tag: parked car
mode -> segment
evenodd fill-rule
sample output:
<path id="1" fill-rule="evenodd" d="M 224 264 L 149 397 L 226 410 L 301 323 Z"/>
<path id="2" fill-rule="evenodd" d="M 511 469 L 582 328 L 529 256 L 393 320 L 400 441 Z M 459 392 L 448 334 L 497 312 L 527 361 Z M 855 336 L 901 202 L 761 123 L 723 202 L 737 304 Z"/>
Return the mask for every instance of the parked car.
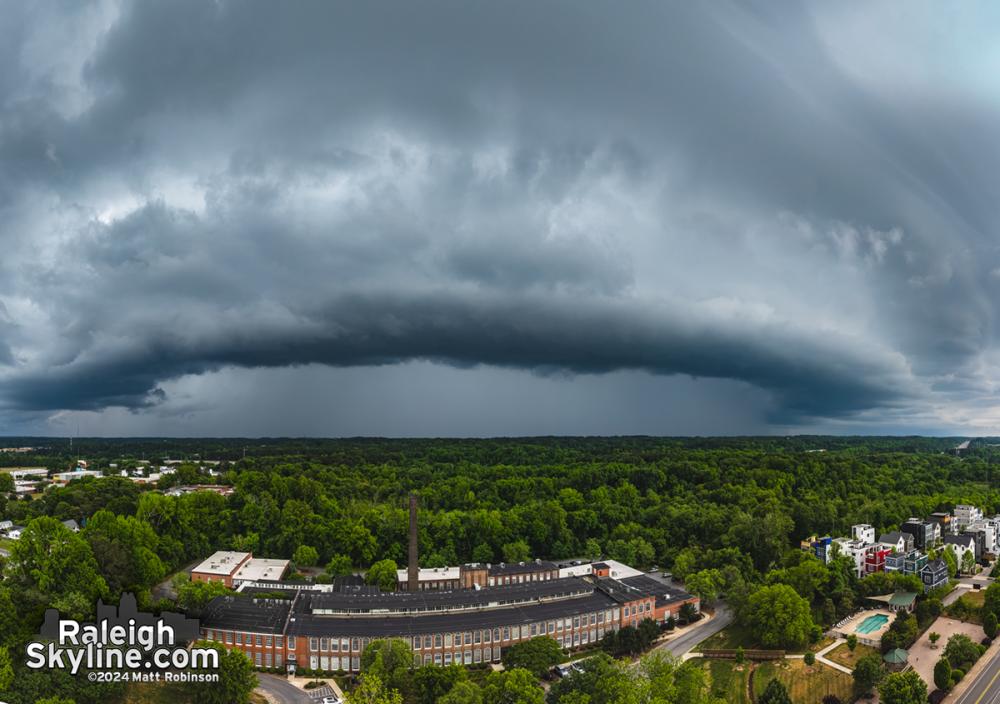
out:
<path id="1" fill-rule="evenodd" d="M 343 704 L 341 699 L 335 696 L 326 696 L 321 700 L 320 704 Z"/>

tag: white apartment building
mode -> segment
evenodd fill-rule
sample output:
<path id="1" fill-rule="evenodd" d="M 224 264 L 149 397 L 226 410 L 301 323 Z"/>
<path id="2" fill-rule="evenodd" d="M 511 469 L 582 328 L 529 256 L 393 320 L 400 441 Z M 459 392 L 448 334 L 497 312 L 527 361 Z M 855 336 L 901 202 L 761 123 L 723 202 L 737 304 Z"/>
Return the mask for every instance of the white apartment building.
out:
<path id="1" fill-rule="evenodd" d="M 857 524 L 852 527 L 852 538 L 865 544 L 870 545 L 875 543 L 876 533 L 874 527 L 868 524 Z"/>
<path id="2" fill-rule="evenodd" d="M 865 567 L 865 560 L 868 550 L 874 546 L 866 543 L 861 540 L 840 537 L 833 540 L 833 544 L 837 545 L 839 549 L 840 555 L 848 557 L 854 561 L 856 575 L 859 579 L 864 573 Z"/>
<path id="3" fill-rule="evenodd" d="M 983 519 L 983 514 L 981 510 L 974 506 L 961 504 L 955 506 L 953 513 L 955 521 L 958 527 L 959 532 L 970 524 Z"/>
<path id="4" fill-rule="evenodd" d="M 985 535 L 983 550 L 987 553 L 996 553 L 998 525 L 994 519 L 982 519 L 971 523 L 968 527 L 969 530 L 982 530 Z"/>

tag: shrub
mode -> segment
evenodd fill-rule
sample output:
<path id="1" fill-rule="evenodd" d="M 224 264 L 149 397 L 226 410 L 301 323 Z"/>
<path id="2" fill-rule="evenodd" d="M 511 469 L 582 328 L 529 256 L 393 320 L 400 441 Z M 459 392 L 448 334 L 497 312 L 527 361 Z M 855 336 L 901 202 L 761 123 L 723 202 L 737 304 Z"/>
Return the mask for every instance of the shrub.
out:
<path id="1" fill-rule="evenodd" d="M 807 652 L 804 656 L 804 662 L 807 666 L 811 666 L 815 664 L 815 655 L 811 652 Z"/>

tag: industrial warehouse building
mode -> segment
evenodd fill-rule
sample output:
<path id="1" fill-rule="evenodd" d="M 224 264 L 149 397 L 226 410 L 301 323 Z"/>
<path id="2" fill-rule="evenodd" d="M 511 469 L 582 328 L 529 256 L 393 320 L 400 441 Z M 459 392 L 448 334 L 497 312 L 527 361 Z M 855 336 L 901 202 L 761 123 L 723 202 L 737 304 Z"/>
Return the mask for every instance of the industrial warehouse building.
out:
<path id="1" fill-rule="evenodd" d="M 304 667 L 314 670 L 358 672 L 362 650 L 375 638 L 401 638 L 411 644 L 418 664 L 473 664 L 499 661 L 505 648 L 538 635 L 549 635 L 567 649 L 578 648 L 597 641 L 608 631 L 636 625 L 646 617 L 661 622 L 677 614 L 684 602 L 698 606 L 697 598 L 644 575 L 617 580 L 593 576 L 569 577 L 474 589 L 384 593 L 370 587 L 344 585 L 337 591 L 318 591 L 308 587 L 297 590 L 287 583 L 257 584 L 238 595 L 213 599 L 201 619 L 202 637 L 244 651 L 258 667 Z M 284 590 L 287 598 L 273 598 L 276 592 Z M 267 598 L 256 598 L 254 594 L 267 594 Z"/>
<path id="2" fill-rule="evenodd" d="M 699 607 L 698 599 L 618 562 L 608 561 L 574 566 L 564 573 L 555 564 L 538 560 L 499 565 L 471 564 L 456 568 L 418 570 L 416 500 L 411 496 L 408 570 L 398 575 L 401 591 L 386 593 L 355 578 L 344 578 L 331 585 L 271 581 L 265 578 L 237 580 L 251 559 L 246 554 L 216 554 L 195 570 L 216 579 L 228 580 L 226 586 L 239 582 L 239 595 L 216 597 L 201 616 L 201 637 L 245 652 L 257 667 L 358 672 L 362 650 L 374 639 L 400 638 L 411 644 L 417 664 L 474 664 L 500 661 L 504 648 L 540 635 L 552 636 L 564 649 L 578 648 L 599 641 L 606 632 L 638 624 L 646 618 L 662 623 L 677 615 L 685 602 Z"/>

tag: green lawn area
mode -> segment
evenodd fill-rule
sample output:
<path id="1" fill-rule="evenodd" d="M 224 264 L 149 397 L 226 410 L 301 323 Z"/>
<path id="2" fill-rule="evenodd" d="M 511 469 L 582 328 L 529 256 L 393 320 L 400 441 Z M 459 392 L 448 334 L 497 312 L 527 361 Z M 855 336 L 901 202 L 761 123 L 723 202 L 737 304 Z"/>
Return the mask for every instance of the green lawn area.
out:
<path id="1" fill-rule="evenodd" d="M 836 695 L 841 701 L 848 702 L 853 700 L 853 681 L 850 676 L 818 663 L 808 668 L 802 660 L 784 660 L 780 661 L 760 663 L 754 670 L 753 683 L 755 695 L 759 697 L 771 680 L 776 678 L 785 685 L 794 704 L 821 704 L 823 697 L 829 694 Z"/>
<path id="2" fill-rule="evenodd" d="M 982 624 L 982 619 L 981 608 L 983 605 L 985 597 L 985 590 L 969 590 L 958 599 L 957 601 L 946 608 L 946 614 L 966 622 Z"/>
<path id="3" fill-rule="evenodd" d="M 123 704 L 187 704 L 194 701 L 190 692 L 184 685 L 178 684 L 134 683 L 127 688 Z M 267 700 L 262 696 L 254 692 L 250 699 L 251 704 L 267 704 Z"/>
<path id="4" fill-rule="evenodd" d="M 702 664 L 706 672 L 709 689 L 713 696 L 717 697 L 730 704 L 750 704 L 747 689 L 747 682 L 751 665 L 737 666 L 733 660 L 704 660 Z"/>
<path id="5" fill-rule="evenodd" d="M 735 649 L 739 647 L 746 649 L 759 649 L 770 650 L 774 648 L 766 648 L 757 643 L 748 631 L 736 624 L 732 624 L 702 642 L 695 650 L 699 652 L 717 649 Z M 816 643 L 805 648 L 785 649 L 789 653 L 803 653 L 808 651 L 815 652 L 831 644 L 834 639 L 827 637 L 823 637 Z"/>
<path id="6" fill-rule="evenodd" d="M 845 642 L 838 646 L 838 647 L 826 654 L 826 658 L 837 663 L 845 666 L 853 670 L 858 660 L 870 654 L 877 654 L 876 649 L 860 644 L 858 644 L 852 653 L 848 648 Z"/>
<path id="7" fill-rule="evenodd" d="M 734 649 L 740 647 L 747 649 L 757 648 L 759 647 L 748 631 L 736 624 L 732 624 L 713 635 L 701 643 L 695 650 L 699 651 L 721 649 Z"/>

